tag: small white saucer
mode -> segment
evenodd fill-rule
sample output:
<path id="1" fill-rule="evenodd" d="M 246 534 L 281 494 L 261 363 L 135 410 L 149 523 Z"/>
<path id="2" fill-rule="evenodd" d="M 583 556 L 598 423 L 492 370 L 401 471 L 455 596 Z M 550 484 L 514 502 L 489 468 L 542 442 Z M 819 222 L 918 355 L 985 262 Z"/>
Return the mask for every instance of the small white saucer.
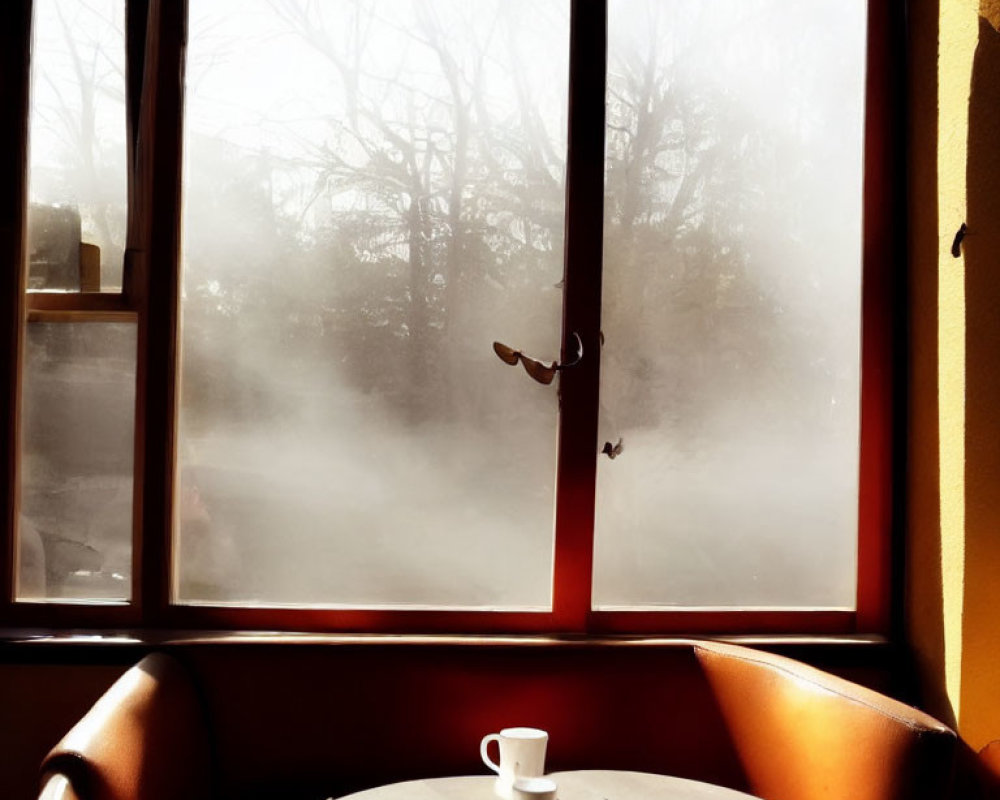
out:
<path id="1" fill-rule="evenodd" d="M 545 777 L 533 777 L 529 778 L 519 778 L 514 781 L 511 790 L 512 800 L 556 800 L 557 783 L 553 779 Z"/>

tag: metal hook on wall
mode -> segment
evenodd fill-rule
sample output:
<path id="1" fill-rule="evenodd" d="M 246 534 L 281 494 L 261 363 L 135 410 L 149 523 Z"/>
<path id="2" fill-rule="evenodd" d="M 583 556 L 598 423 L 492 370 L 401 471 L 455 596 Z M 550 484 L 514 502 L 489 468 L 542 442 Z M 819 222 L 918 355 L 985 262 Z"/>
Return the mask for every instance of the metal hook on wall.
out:
<path id="1" fill-rule="evenodd" d="M 955 258 L 959 258 L 961 255 L 961 245 L 968 232 L 968 228 L 967 223 L 963 222 L 954 237 L 951 249 L 951 255 Z"/>

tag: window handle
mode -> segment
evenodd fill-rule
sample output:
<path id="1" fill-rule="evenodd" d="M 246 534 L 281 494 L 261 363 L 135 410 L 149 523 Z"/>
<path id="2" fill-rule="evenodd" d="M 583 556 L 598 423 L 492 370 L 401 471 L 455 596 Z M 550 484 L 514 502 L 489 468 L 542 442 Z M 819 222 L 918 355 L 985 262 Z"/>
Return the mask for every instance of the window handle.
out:
<path id="1" fill-rule="evenodd" d="M 557 372 L 578 365 L 583 358 L 583 348 L 582 341 L 576 332 L 571 332 L 571 348 L 568 353 L 569 359 L 561 364 L 557 361 L 547 364 L 497 341 L 493 341 L 493 350 L 502 361 L 509 365 L 515 365 L 520 361 L 528 375 L 536 381 L 545 385 L 550 384 Z"/>

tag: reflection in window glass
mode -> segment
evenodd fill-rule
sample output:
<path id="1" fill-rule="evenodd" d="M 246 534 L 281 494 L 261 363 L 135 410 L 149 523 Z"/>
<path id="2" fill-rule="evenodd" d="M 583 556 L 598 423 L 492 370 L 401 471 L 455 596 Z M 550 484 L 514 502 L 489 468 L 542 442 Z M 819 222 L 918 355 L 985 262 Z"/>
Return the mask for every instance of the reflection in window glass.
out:
<path id="1" fill-rule="evenodd" d="M 28 220 L 29 246 L 28 290 L 92 291 L 120 289 L 126 222 L 126 158 L 124 0 L 34 0 L 33 27 Z"/>
<path id="2" fill-rule="evenodd" d="M 22 399 L 18 598 L 126 599 L 130 596 L 133 438 L 136 364 L 135 325 L 112 323 L 29 323 L 27 329 Z"/>
<path id="3" fill-rule="evenodd" d="M 554 387 L 542 387 L 497 360 L 490 345 L 497 338 L 545 358 L 558 353 L 561 298 L 567 3 L 553 0 L 329 3 L 192 1 L 186 94 L 182 393 L 177 504 L 179 601 L 542 608 L 550 605 L 556 400 Z"/>
<path id="4" fill-rule="evenodd" d="M 621 454 L 599 460 L 594 598 L 597 607 L 855 607 L 858 456 L 862 150 L 866 8 L 860 0 L 735 0 L 618 1 L 611 5 L 607 136 L 601 442 L 621 443 Z"/>

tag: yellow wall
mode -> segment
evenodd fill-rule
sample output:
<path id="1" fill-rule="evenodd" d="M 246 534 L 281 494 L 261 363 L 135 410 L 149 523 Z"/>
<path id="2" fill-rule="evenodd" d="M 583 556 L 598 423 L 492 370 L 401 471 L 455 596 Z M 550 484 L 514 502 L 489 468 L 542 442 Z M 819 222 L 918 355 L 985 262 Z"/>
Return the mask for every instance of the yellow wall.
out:
<path id="1" fill-rule="evenodd" d="M 976 749 L 1000 734 L 1000 31 L 1000 0 L 917 0 L 911 4 L 909 248 L 911 336 L 908 501 L 908 631 L 929 709 L 956 725 L 965 740 Z M 958 259 L 950 253 L 954 234 L 964 221 L 969 230 Z"/>

